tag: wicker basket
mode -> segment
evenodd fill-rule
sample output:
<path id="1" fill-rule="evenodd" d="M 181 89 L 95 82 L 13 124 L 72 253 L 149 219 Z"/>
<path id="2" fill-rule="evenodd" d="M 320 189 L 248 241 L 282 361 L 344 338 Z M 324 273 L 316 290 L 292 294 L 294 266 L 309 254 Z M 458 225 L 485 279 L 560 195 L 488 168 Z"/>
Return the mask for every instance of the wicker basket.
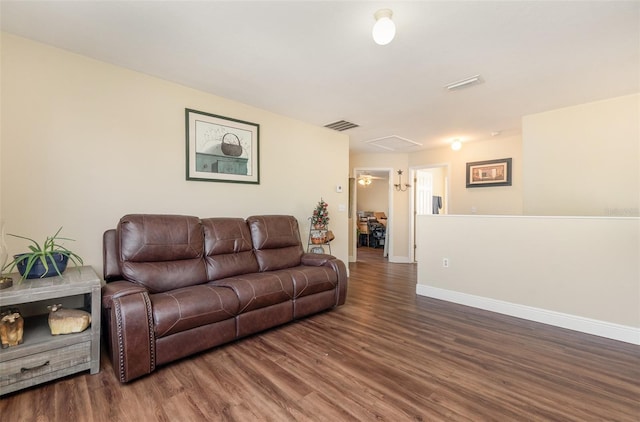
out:
<path id="1" fill-rule="evenodd" d="M 314 244 L 322 244 L 326 243 L 326 237 L 322 236 L 324 237 L 312 237 L 311 239 L 311 243 Z"/>
<path id="2" fill-rule="evenodd" d="M 239 140 L 238 136 L 232 133 L 227 133 L 223 135 L 221 147 L 223 154 L 230 156 L 237 157 L 242 154 L 242 147 Z M 232 143 L 234 142 L 234 137 L 236 143 Z"/>

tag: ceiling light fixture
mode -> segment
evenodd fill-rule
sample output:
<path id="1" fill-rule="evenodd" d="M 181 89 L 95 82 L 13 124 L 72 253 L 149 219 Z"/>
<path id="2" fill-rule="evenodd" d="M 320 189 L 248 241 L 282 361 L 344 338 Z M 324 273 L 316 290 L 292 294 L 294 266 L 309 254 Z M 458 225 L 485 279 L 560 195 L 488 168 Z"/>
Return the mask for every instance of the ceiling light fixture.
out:
<path id="1" fill-rule="evenodd" d="M 451 149 L 455 151 L 459 151 L 460 150 L 462 146 L 462 141 L 461 143 L 460 139 L 454 139 L 452 143 L 451 144 Z"/>
<path id="2" fill-rule="evenodd" d="M 467 85 L 475 84 L 481 82 L 480 75 L 476 75 L 471 77 L 448 84 L 444 87 L 448 90 L 453 90 L 463 88 L 469 86 Z"/>
<path id="3" fill-rule="evenodd" d="M 403 173 L 402 169 L 397 171 L 398 176 L 399 180 L 398 178 L 399 183 L 398 184 L 394 184 L 394 187 L 396 191 L 401 191 L 403 192 L 407 190 L 407 189 L 411 187 L 411 185 L 405 183 L 403 186 L 402 182 L 401 177 Z"/>
<path id="4" fill-rule="evenodd" d="M 372 182 L 372 177 L 370 176 L 366 176 L 366 175 L 364 176 L 360 176 L 362 177 L 358 180 L 358 184 L 365 187 L 371 184 Z"/>
<path id="5" fill-rule="evenodd" d="M 372 34 L 374 41 L 379 45 L 385 45 L 390 43 L 393 39 L 395 35 L 396 29 L 394 22 L 391 19 L 393 12 L 389 9 L 381 9 L 376 11 L 374 15 L 376 22 L 373 27 Z"/>

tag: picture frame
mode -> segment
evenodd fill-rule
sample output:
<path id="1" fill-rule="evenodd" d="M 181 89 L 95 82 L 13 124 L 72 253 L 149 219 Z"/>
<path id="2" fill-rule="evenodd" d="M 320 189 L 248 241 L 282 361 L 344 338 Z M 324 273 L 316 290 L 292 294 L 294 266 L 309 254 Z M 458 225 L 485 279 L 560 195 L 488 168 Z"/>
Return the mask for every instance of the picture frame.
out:
<path id="1" fill-rule="evenodd" d="M 259 124 L 186 108 L 185 113 L 186 137 L 186 179 L 192 181 L 202 181 L 256 184 L 260 184 L 259 165 Z"/>
<path id="2" fill-rule="evenodd" d="M 502 158 L 493 160 L 470 162 L 466 164 L 466 188 L 499 186 L 512 186 L 512 158 Z"/>

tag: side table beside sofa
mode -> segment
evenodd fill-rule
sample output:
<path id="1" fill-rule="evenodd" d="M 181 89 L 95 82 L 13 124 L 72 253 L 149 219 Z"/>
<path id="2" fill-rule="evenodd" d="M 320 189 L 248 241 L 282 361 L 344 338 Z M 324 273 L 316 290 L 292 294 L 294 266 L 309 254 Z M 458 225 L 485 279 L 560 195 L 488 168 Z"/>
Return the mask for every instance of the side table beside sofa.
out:
<path id="1" fill-rule="evenodd" d="M 0 349 L 0 395 L 12 392 L 82 371 L 89 370 L 91 374 L 97 374 L 100 369 L 100 317 L 101 279 L 89 265 L 77 268 L 68 268 L 62 276 L 25 280 L 19 283 L 20 274 L 10 274 L 14 280 L 13 286 L 0 291 L 0 311 L 7 309 L 31 308 L 33 315 L 25 315 L 23 342 L 16 346 Z M 62 300 L 82 296 L 84 306 L 91 315 L 91 324 L 89 328 L 79 333 L 52 336 L 47 320 L 48 314 L 47 306 L 57 303 Z"/>

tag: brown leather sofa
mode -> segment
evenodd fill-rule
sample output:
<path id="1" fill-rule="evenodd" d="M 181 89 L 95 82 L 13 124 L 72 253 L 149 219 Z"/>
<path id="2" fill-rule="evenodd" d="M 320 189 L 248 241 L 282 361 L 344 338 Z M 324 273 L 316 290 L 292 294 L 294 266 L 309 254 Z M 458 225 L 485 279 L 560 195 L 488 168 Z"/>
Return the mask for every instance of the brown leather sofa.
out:
<path id="1" fill-rule="evenodd" d="M 105 285 L 102 294 L 103 319 L 113 367 L 120 381 L 126 382 L 150 373 L 158 366 L 278 325 L 344 304 L 346 295 L 347 279 L 345 264 L 331 255 L 304 253 L 297 220 L 290 216 L 253 216 L 245 220 L 238 218 L 199 218 L 194 216 L 137 214 L 124 216 L 115 229 L 105 231 L 103 241 Z"/>

